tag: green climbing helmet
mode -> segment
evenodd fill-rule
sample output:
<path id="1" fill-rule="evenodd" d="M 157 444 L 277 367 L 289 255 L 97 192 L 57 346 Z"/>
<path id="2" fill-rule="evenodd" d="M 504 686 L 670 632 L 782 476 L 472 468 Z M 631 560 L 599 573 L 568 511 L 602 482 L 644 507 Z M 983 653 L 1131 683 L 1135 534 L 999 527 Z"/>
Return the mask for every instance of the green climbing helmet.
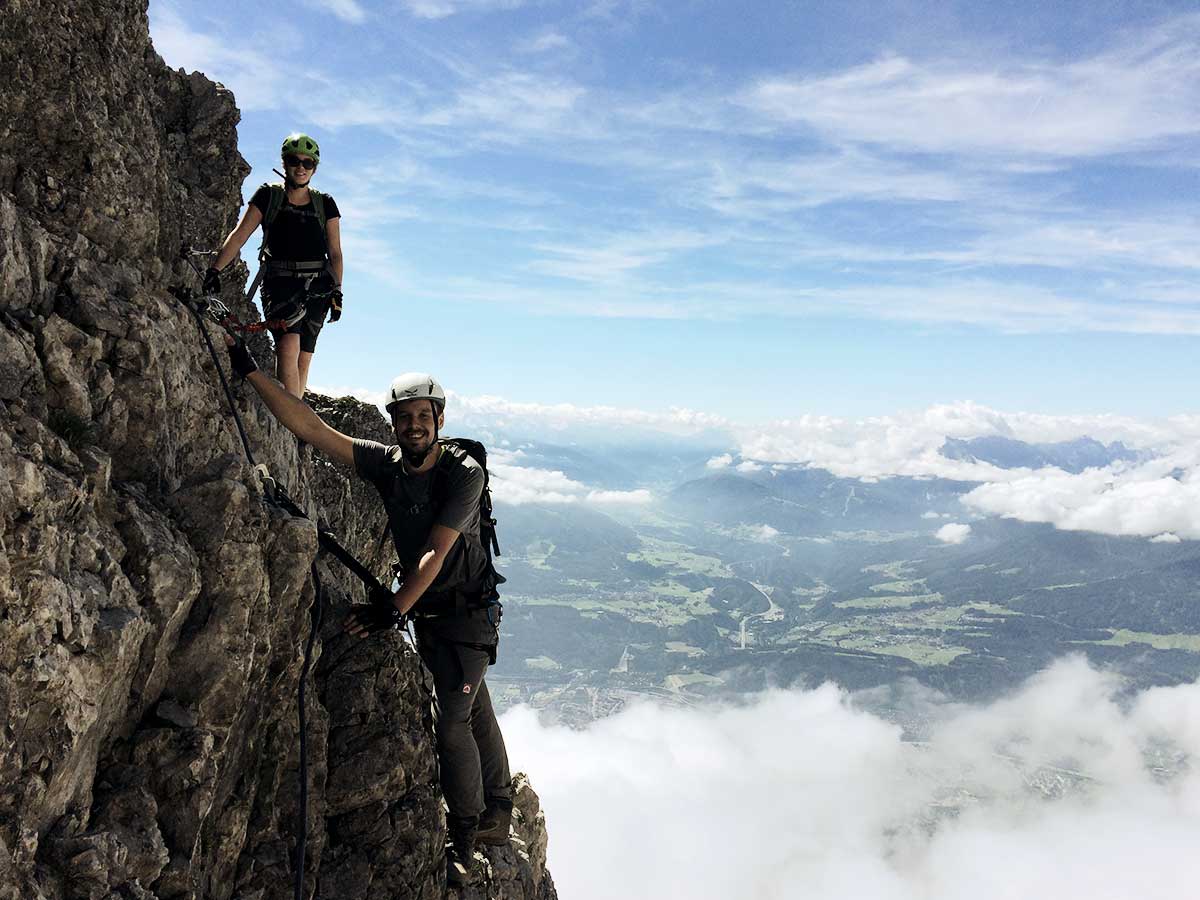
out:
<path id="1" fill-rule="evenodd" d="M 290 154 L 300 154 L 309 156 L 318 164 L 320 160 L 320 153 L 319 146 L 315 139 L 303 133 L 292 133 L 284 139 L 281 150 L 281 156 L 286 156 Z"/>

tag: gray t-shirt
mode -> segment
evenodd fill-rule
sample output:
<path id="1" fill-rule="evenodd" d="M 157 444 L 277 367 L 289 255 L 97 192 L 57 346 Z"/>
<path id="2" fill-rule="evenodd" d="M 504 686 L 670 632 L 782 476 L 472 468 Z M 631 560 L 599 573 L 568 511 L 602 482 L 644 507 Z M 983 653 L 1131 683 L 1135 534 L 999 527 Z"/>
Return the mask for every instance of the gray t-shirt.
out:
<path id="1" fill-rule="evenodd" d="M 359 476 L 375 485 L 384 503 L 394 544 L 401 564 L 408 573 L 414 571 L 434 525 L 442 525 L 457 531 L 459 535 L 427 595 L 461 588 L 469 590 L 480 583 L 487 570 L 487 557 L 480 541 L 480 502 L 484 481 L 484 470 L 466 451 L 456 446 L 443 444 L 440 458 L 432 469 L 424 473 L 412 474 L 405 471 L 399 446 L 390 446 L 364 439 L 353 439 L 355 469 Z"/>

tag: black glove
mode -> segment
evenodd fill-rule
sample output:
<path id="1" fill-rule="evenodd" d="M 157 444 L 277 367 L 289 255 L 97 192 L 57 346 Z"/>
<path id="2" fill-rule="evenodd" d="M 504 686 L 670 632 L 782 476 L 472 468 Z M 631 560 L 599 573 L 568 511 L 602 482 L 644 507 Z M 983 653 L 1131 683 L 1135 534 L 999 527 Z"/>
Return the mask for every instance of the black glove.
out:
<path id="1" fill-rule="evenodd" d="M 205 273 L 203 281 L 203 292 L 207 295 L 215 295 L 220 293 L 221 289 L 220 273 L 215 267 L 209 267 Z"/>
<path id="2" fill-rule="evenodd" d="M 330 309 L 329 320 L 331 323 L 339 320 L 341 316 L 342 312 L 343 295 L 340 288 L 335 288 L 332 293 L 330 299 Z"/>
<path id="3" fill-rule="evenodd" d="M 394 604 L 394 593 L 388 590 L 383 589 L 370 592 L 369 604 L 353 606 L 347 626 L 351 628 L 356 625 L 367 633 L 372 634 L 398 626 L 402 627 L 407 619 Z"/>
<path id="4" fill-rule="evenodd" d="M 240 340 L 228 348 L 231 367 L 235 373 L 244 379 L 258 369 L 257 365 L 247 346 L 244 341 Z"/>

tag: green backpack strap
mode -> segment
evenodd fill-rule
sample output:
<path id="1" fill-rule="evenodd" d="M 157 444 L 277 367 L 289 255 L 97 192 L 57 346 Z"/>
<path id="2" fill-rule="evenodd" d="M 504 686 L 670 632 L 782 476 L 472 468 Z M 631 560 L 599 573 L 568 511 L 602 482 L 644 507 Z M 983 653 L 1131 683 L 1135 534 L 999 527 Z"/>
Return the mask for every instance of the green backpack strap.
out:
<path id="1" fill-rule="evenodd" d="M 310 188 L 310 195 L 313 205 L 315 213 L 322 229 L 323 235 L 326 235 L 326 218 L 324 202 L 326 196 L 321 192 Z"/>
<path id="2" fill-rule="evenodd" d="M 264 214 L 261 226 L 262 230 L 262 242 L 259 252 L 259 261 L 263 261 L 267 255 L 267 243 L 269 229 L 281 210 L 286 198 L 286 192 L 282 184 L 265 183 L 262 187 L 266 187 L 269 191 L 269 196 L 267 209 Z"/>

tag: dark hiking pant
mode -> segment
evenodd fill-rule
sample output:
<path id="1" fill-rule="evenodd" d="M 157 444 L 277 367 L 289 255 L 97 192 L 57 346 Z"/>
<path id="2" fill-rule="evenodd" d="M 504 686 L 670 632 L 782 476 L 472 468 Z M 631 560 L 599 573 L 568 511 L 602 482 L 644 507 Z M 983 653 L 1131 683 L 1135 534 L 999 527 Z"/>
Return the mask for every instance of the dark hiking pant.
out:
<path id="1" fill-rule="evenodd" d="M 504 803 L 511 805 L 511 778 L 505 745 L 494 712 L 484 678 L 489 662 L 489 652 L 459 643 L 493 643 L 496 639 L 496 629 L 487 623 L 484 613 L 481 627 L 478 613 L 472 612 L 465 617 L 416 621 L 417 647 L 422 660 L 433 676 L 435 696 L 435 734 L 442 788 L 450 816 L 461 819 L 477 818 L 488 804 Z"/>

